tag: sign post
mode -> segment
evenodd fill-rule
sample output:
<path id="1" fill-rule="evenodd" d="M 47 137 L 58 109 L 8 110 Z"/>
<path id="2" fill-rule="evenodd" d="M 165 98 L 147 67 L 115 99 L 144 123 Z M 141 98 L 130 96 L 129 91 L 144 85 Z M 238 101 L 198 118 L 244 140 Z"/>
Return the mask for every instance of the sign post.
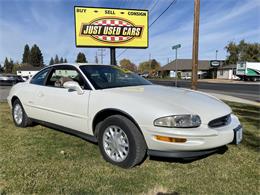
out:
<path id="1" fill-rule="evenodd" d="M 115 48 L 148 48 L 148 10 L 124 9 L 90 7 L 76 6 L 74 7 L 75 23 L 75 37 L 76 47 L 105 47 L 110 48 L 110 60 L 111 64 L 115 65 L 116 63 Z"/>
<path id="2" fill-rule="evenodd" d="M 176 50 L 175 55 L 175 87 L 177 87 L 177 78 L 178 80 L 177 75 L 177 51 L 179 47 L 180 49 L 181 45 L 182 44 L 178 44 L 171 47 L 173 48 L 171 49 Z"/>
<path id="3" fill-rule="evenodd" d="M 113 65 L 117 65 L 116 62 L 116 49 L 113 47 L 111 47 L 110 50 L 110 64 Z"/>

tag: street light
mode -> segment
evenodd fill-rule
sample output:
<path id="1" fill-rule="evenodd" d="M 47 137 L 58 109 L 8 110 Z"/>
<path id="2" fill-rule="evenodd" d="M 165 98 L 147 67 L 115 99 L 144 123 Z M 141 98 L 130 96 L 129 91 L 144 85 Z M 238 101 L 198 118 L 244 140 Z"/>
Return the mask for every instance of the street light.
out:
<path id="1" fill-rule="evenodd" d="M 176 61 L 175 66 L 175 85 L 177 88 L 177 51 L 179 47 L 180 49 L 181 45 L 182 44 L 178 44 L 173 46 L 172 45 L 172 49 L 176 51 L 175 54 L 175 63 Z"/>

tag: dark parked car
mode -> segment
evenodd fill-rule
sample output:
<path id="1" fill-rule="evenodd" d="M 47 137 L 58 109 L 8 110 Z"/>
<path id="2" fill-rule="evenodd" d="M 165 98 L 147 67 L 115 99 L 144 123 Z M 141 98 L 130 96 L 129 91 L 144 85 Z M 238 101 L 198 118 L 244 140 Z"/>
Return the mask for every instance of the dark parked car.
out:
<path id="1" fill-rule="evenodd" d="M 23 78 L 20 76 L 13 74 L 0 74 L 0 85 L 13 85 L 20 82 L 24 82 Z"/>

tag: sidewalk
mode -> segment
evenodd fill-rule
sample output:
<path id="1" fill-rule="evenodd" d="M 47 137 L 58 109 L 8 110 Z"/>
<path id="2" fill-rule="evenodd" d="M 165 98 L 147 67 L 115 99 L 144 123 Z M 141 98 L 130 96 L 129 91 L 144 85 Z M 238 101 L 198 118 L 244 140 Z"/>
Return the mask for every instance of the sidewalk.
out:
<path id="1" fill-rule="evenodd" d="M 198 82 L 202 82 L 213 83 L 217 83 L 232 84 L 245 84 L 260 85 L 260 83 L 258 80 L 257 82 L 247 81 L 234 80 L 224 79 L 199 79 Z"/>
<path id="2" fill-rule="evenodd" d="M 241 103 L 243 104 L 247 104 L 251 105 L 258 106 L 260 107 L 260 103 L 253 101 L 248 100 L 236 97 L 222 94 L 212 93 L 207 93 L 219 99 L 226 101 Z M 204 93 L 206 93 L 205 91 Z"/>

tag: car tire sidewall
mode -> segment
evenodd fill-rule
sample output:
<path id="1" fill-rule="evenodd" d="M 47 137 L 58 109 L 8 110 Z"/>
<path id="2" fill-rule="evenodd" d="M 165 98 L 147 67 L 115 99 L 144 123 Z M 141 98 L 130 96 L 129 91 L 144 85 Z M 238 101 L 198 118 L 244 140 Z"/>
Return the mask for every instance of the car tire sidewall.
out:
<path id="1" fill-rule="evenodd" d="M 113 164 L 123 168 L 129 168 L 134 166 L 135 164 L 137 144 L 134 136 L 132 132 L 133 131 L 139 131 L 135 125 L 129 120 L 122 120 L 122 118 L 120 119 L 117 115 L 108 118 L 101 124 L 98 135 L 98 144 L 102 155 L 105 160 Z M 103 135 L 106 128 L 114 125 L 119 127 L 123 130 L 126 135 L 128 139 L 129 145 L 129 149 L 128 156 L 123 161 L 119 162 L 113 161 L 106 153 L 104 149 L 103 142 Z M 133 124 L 134 126 L 136 128 L 133 128 Z M 126 119 L 125 116 L 124 119 Z"/>
<path id="2" fill-rule="evenodd" d="M 13 120 L 16 126 L 19 127 L 24 127 L 28 126 L 29 122 L 29 118 L 27 116 L 21 103 L 19 99 L 16 99 L 13 104 L 12 109 L 12 114 Z M 22 118 L 22 122 L 19 124 L 17 123 L 14 117 L 14 109 L 17 104 L 19 104 L 21 107 L 23 113 Z"/>

